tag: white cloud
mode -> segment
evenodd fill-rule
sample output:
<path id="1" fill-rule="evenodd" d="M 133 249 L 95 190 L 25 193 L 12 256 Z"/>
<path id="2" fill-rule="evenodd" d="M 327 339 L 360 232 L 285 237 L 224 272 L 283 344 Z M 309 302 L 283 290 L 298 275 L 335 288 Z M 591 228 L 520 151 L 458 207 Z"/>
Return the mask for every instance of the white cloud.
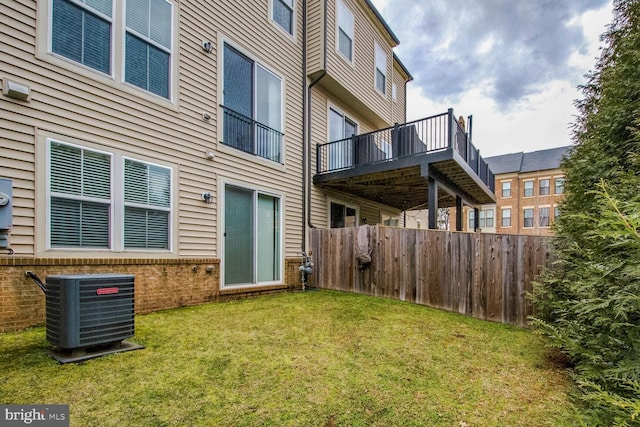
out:
<path id="1" fill-rule="evenodd" d="M 410 120 L 442 113 L 452 106 L 456 115 L 473 115 L 473 141 L 484 156 L 557 147 L 572 144 L 570 128 L 577 113 L 573 101 L 581 97 L 576 86 L 584 82 L 584 74 L 594 67 L 600 44 L 599 38 L 612 18 L 610 0 L 603 7 L 595 8 L 602 0 L 582 0 L 578 3 L 514 4 L 498 0 L 476 5 L 452 21 L 450 11 L 428 1 L 407 3 L 413 9 L 409 19 L 399 3 L 404 1 L 373 0 L 402 42 L 397 52 L 417 80 L 408 84 L 407 115 Z M 564 12 L 563 18 L 558 18 L 554 12 Z M 450 7 L 462 6 L 454 0 Z M 512 22 L 502 23 L 508 17 Z M 482 18 L 491 20 L 491 25 Z"/>

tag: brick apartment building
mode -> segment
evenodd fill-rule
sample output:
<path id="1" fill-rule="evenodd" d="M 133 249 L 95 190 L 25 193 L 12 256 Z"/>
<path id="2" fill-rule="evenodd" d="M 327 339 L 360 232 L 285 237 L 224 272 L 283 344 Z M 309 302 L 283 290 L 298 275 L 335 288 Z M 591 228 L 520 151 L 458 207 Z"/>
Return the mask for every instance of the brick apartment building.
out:
<path id="1" fill-rule="evenodd" d="M 555 148 L 526 153 L 520 152 L 490 157 L 486 159 L 495 175 L 496 204 L 483 205 L 479 212 L 479 228 L 483 232 L 507 234 L 553 235 L 552 225 L 559 212 L 558 206 L 564 195 L 564 173 L 560 167 L 562 159 L 568 152 L 571 146 Z M 466 208 L 464 230 L 473 229 L 474 211 Z"/>

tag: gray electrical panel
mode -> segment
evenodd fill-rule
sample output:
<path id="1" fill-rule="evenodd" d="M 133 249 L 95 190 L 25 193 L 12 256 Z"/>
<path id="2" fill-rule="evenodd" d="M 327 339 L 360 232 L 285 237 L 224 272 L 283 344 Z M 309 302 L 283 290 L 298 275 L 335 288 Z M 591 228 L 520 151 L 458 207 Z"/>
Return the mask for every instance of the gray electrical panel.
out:
<path id="1" fill-rule="evenodd" d="M 13 216 L 12 211 L 12 179 L 0 178 L 0 248 L 5 248 L 9 247 L 9 232 L 12 225 L 12 220 Z"/>

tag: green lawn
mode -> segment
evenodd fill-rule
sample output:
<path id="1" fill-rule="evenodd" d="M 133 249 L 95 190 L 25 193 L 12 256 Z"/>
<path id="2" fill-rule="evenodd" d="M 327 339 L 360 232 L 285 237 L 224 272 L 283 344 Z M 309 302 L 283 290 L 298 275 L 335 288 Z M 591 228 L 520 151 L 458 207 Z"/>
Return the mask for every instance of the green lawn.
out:
<path id="1" fill-rule="evenodd" d="M 44 353 L 48 347 L 44 327 L 0 335 L 0 403 L 70 404 L 71 426 L 457 426 L 571 426 L 577 424 L 566 397 L 571 385 L 564 372 L 546 361 L 540 338 L 523 329 L 480 321 L 398 301 L 327 291 L 271 295 L 252 299 L 178 309 L 136 317 L 136 341 L 147 349 L 107 356 L 78 364 L 60 365 Z"/>

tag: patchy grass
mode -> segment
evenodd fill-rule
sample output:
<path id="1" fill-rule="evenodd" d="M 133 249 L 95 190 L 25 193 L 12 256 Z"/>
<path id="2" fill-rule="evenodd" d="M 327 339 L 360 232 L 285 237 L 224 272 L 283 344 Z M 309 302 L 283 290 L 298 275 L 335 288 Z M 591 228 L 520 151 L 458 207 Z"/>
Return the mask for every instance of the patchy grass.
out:
<path id="1" fill-rule="evenodd" d="M 540 338 L 525 330 L 481 321 L 397 301 L 329 291 L 284 294 L 178 309 L 136 317 L 136 341 L 147 349 L 117 354 L 77 364 L 60 365 L 44 353 L 48 347 L 43 327 L 0 335 L 0 403 L 33 404 L 70 404 L 71 426 L 264 426 L 569 426 L 577 424 L 567 396 L 570 384 L 564 373 L 547 362 Z"/>

